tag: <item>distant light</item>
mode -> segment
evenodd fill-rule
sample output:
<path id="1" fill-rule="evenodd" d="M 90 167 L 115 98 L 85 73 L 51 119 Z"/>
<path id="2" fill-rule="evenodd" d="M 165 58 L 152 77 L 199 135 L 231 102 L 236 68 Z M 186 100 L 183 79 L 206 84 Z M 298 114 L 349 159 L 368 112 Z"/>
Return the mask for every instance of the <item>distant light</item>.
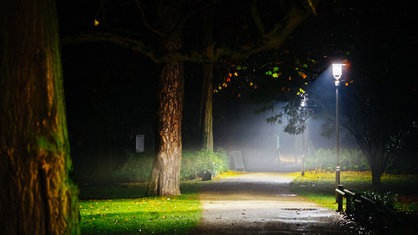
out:
<path id="1" fill-rule="evenodd" d="M 307 99 L 306 95 L 304 95 L 301 101 L 300 107 L 301 106 L 302 107 L 306 107 L 307 105 L 308 97 Z"/>

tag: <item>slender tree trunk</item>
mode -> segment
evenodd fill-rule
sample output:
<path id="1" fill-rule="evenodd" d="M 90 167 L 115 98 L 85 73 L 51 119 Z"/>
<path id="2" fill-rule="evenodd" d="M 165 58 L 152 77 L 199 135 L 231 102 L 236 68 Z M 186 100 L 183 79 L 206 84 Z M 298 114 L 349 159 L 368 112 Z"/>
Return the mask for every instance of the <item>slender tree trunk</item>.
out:
<path id="1" fill-rule="evenodd" d="M 79 219 L 78 190 L 69 177 L 72 167 L 66 123 L 60 49 L 56 11 L 54 0 L 0 0 L 0 153 L 0 229 L 2 234 L 79 234 Z"/>
<path id="2" fill-rule="evenodd" d="M 202 148 L 213 152 L 214 147 L 213 132 L 213 66 L 212 62 L 211 64 L 203 64 L 203 79 L 202 86 L 201 115 L 201 119 L 202 143 Z M 201 41 L 204 46 L 206 46 L 213 43 L 213 15 L 212 10 L 208 9 L 203 20 L 203 24 L 206 27 L 202 27 L 203 32 Z"/>
<path id="3" fill-rule="evenodd" d="M 212 152 L 214 148 L 213 135 L 213 64 L 203 64 L 203 68 L 202 103 L 203 106 L 202 111 L 202 122 L 201 127 L 202 125 L 203 139 L 202 137 L 203 148 Z"/>
<path id="4" fill-rule="evenodd" d="M 174 60 L 169 60 L 164 66 L 161 73 L 160 81 L 161 87 L 159 95 L 158 125 L 159 147 L 158 153 L 154 161 L 151 179 L 149 186 L 148 194 L 153 195 L 163 196 L 180 195 L 180 170 L 182 151 L 182 118 L 184 90 L 184 80 L 183 76 L 184 70 L 184 66 L 182 61 Z M 172 51 L 178 50 L 181 46 L 182 40 L 180 33 L 175 33 L 169 37 L 166 47 L 167 50 Z"/>

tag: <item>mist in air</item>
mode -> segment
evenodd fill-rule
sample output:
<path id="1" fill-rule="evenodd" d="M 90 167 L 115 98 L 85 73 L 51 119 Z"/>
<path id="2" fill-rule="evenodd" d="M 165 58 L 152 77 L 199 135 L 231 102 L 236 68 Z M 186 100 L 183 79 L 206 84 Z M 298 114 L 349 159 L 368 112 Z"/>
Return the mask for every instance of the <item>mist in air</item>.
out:
<path id="1" fill-rule="evenodd" d="M 318 148 L 335 149 L 336 145 L 336 139 L 335 135 L 328 137 L 321 136 L 323 122 L 335 122 L 335 120 L 319 120 L 309 119 L 305 130 L 303 134 L 295 135 L 284 132 L 286 117 L 283 117 L 283 124 L 273 123 L 268 123 L 266 119 L 279 112 L 281 107 L 278 104 L 273 111 L 261 113 L 256 113 L 257 106 L 253 104 L 241 104 L 237 107 L 237 119 L 231 122 L 224 124 L 221 129 L 224 137 L 222 143 L 217 143 L 218 147 L 224 148 L 229 155 L 230 161 L 230 168 L 235 169 L 249 171 L 296 171 L 301 170 L 304 157 L 315 152 Z M 327 76 L 328 70 L 314 82 L 312 92 L 323 92 L 328 89 L 330 102 L 335 102 L 335 90 L 333 81 Z M 340 144 L 342 147 L 347 146 L 351 147 L 356 146 L 352 137 L 344 130 L 340 129 Z M 335 115 L 335 111 L 331 111 L 331 115 Z"/>

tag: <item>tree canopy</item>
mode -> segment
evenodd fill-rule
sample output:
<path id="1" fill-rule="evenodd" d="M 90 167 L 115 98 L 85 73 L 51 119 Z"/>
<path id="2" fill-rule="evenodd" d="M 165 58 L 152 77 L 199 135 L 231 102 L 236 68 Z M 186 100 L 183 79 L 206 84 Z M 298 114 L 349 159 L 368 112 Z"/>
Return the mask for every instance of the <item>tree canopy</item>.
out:
<path id="1" fill-rule="evenodd" d="M 310 0 L 302 1 L 280 1 L 276 2 L 268 1 L 203 1 L 199 0 L 193 1 L 142 1 L 136 0 L 120 2 L 120 1 L 103 0 L 93 8 L 84 22 L 83 30 L 73 34 L 64 33 L 63 44 L 91 41 L 100 41 L 111 42 L 138 52 L 145 55 L 155 62 L 160 63 L 173 59 L 202 63 L 207 62 L 216 62 L 222 58 L 229 58 L 239 61 L 259 52 L 279 49 L 296 27 L 316 11 L 317 1 Z M 201 23 L 205 17 L 204 10 L 209 8 L 215 13 L 213 43 L 204 46 L 197 44 L 194 40 L 200 37 L 199 27 L 206 27 Z M 185 44 L 181 50 L 173 52 L 168 52 L 162 49 L 160 41 L 165 38 L 170 32 L 180 28 L 184 28 Z M 164 9 L 170 9 L 176 16 L 164 34 L 161 27 L 168 24 L 159 20 L 159 14 L 163 14 Z M 88 5 L 81 3 L 77 3 L 81 5 Z"/>
<path id="2" fill-rule="evenodd" d="M 321 83 L 315 79 L 306 86 L 306 92 L 302 95 L 307 97 L 312 106 L 308 111 L 324 112 L 328 113 L 329 120 L 335 120 L 335 113 L 329 110 L 335 110 L 335 100 L 329 97 L 333 97 L 332 78 L 328 68 L 333 61 L 344 60 L 347 65 L 343 75 L 344 80 L 340 88 L 340 124 L 352 134 L 367 157 L 373 173 L 373 185 L 380 185 L 380 175 L 391 167 L 395 159 L 399 159 L 399 151 L 417 130 L 415 112 L 413 108 L 417 105 L 418 96 L 416 79 L 412 79 L 417 49 L 417 38 L 418 32 L 411 27 L 412 18 L 411 8 L 406 4 L 391 1 L 385 2 L 364 2 L 360 1 L 338 2 L 319 4 L 317 21 L 307 23 L 311 30 L 302 27 L 299 35 L 309 44 L 309 48 L 304 47 L 305 43 L 294 44 L 303 52 L 300 58 L 313 58 L 317 63 L 309 69 L 312 71 L 324 71 L 316 73 L 318 79 L 326 79 L 328 86 L 320 87 L 314 83 Z M 324 133 L 331 134 L 335 131 L 334 121 L 329 121 Z M 294 102 L 294 106 L 288 110 L 297 110 L 300 103 Z M 301 120 L 307 118 L 303 112 L 299 116 Z"/>

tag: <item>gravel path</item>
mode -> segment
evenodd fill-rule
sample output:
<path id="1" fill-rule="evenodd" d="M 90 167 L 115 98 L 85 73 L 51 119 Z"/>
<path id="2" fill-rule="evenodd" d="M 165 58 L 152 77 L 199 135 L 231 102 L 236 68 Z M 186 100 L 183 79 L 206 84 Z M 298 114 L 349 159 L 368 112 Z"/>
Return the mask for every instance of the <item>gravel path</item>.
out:
<path id="1" fill-rule="evenodd" d="M 200 229 L 193 234 L 352 234 L 347 229 L 349 221 L 345 220 L 342 215 L 332 210 L 322 207 L 315 203 L 306 200 L 294 194 L 289 191 L 289 184 L 293 178 L 287 173 L 243 173 L 242 175 L 216 180 L 204 187 L 199 196 L 203 206 L 203 214 Z"/>

